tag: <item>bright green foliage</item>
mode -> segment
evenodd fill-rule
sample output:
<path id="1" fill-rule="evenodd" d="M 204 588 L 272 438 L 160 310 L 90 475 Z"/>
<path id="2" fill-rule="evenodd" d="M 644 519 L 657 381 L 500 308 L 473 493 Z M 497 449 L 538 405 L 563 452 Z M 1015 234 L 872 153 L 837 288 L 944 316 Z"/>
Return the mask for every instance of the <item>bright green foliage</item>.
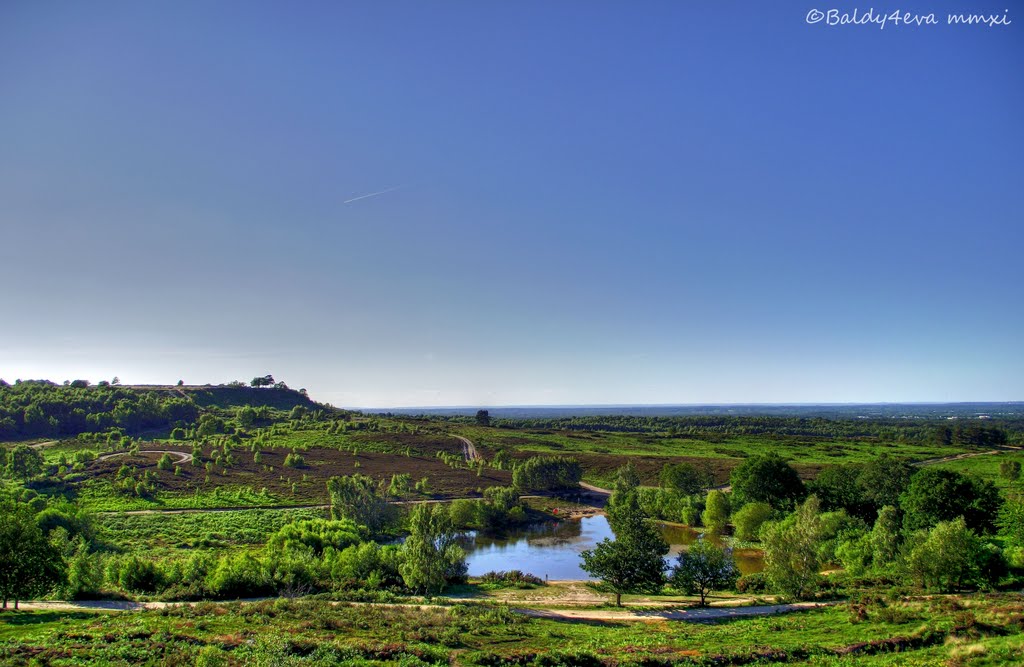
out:
<path id="1" fill-rule="evenodd" d="M 60 553 L 48 540 L 37 524 L 34 512 L 28 505 L 6 500 L 0 500 L 0 597 L 5 610 L 9 600 L 13 600 L 16 609 L 20 600 L 45 595 L 64 580 L 65 568 Z"/>
<path id="2" fill-rule="evenodd" d="M 238 598 L 268 595 L 274 592 L 271 578 L 265 563 L 254 555 L 247 553 L 239 553 L 226 556 L 220 559 L 217 564 L 208 574 L 206 580 L 206 588 L 212 596 L 223 598 Z"/>
<path id="3" fill-rule="evenodd" d="M 897 559 L 902 539 L 899 514 L 896 508 L 892 506 L 885 506 L 880 510 L 870 535 L 872 559 L 876 567 L 886 566 L 892 563 Z"/>
<path id="4" fill-rule="evenodd" d="M 670 576 L 672 586 L 689 594 L 697 593 L 700 597 L 700 604 L 704 607 L 708 595 L 715 590 L 724 590 L 732 587 L 739 576 L 739 571 L 732 557 L 731 550 L 714 545 L 707 540 L 701 539 L 679 555 L 677 562 Z"/>
<path id="5" fill-rule="evenodd" d="M 26 482 L 44 471 L 44 457 L 38 450 L 27 445 L 19 445 L 7 454 L 6 469 L 11 476 L 22 480 Z"/>
<path id="6" fill-rule="evenodd" d="M 713 490 L 708 493 L 705 508 L 701 515 L 702 522 L 708 532 L 712 534 L 719 534 L 724 533 L 727 527 L 730 514 L 729 500 L 725 493 L 718 490 Z"/>
<path id="7" fill-rule="evenodd" d="M 616 605 L 621 606 L 621 594 L 626 593 L 655 593 L 664 585 L 666 564 L 663 558 L 670 548 L 655 528 L 648 523 L 640 507 L 635 492 L 621 497 L 617 503 L 609 508 L 609 521 L 616 536 L 615 540 L 604 539 L 591 550 L 582 552 L 582 569 L 599 578 L 616 596 Z"/>
<path id="8" fill-rule="evenodd" d="M 399 474 L 393 474 L 391 480 L 388 490 L 388 496 L 399 498 L 408 495 L 411 491 L 412 482 L 410 474 L 404 473 Z"/>
<path id="9" fill-rule="evenodd" d="M 107 565 L 106 577 L 108 581 L 115 583 L 126 591 L 138 593 L 154 593 L 163 587 L 164 583 L 160 570 L 156 562 L 149 558 L 133 554 L 126 557 L 109 561 Z"/>
<path id="10" fill-rule="evenodd" d="M 927 589 L 945 592 L 961 590 L 968 586 L 993 584 L 1004 570 L 993 562 L 1001 559 L 1001 555 L 988 548 L 968 527 L 962 516 L 952 521 L 939 523 L 924 535 L 918 538 L 907 559 L 908 572 L 918 584 Z"/>
<path id="11" fill-rule="evenodd" d="M 157 465 L 158 469 L 163 470 L 172 470 L 174 466 L 173 460 L 169 454 L 164 453 L 159 460 Z"/>
<path id="12" fill-rule="evenodd" d="M 58 587 L 58 595 L 65 600 L 86 599 L 94 597 L 99 593 L 103 580 L 103 573 L 97 556 L 90 551 L 88 542 L 80 536 L 74 544 L 74 550 L 67 561 L 67 581 Z"/>
<path id="13" fill-rule="evenodd" d="M 760 532 L 765 552 L 765 574 L 772 587 L 785 595 L 798 598 L 808 596 L 817 588 L 821 566 L 819 547 L 826 537 L 826 529 L 820 511 L 820 504 L 816 496 L 811 496 L 792 514 L 782 521 L 765 523 Z"/>
<path id="14" fill-rule="evenodd" d="M 684 514 L 690 503 L 690 497 L 669 489 L 653 487 L 642 487 L 637 490 L 639 501 L 644 512 L 649 516 L 653 518 L 671 522 L 685 521 Z"/>
<path id="15" fill-rule="evenodd" d="M 384 531 L 394 520 L 394 511 L 379 492 L 377 485 L 372 478 L 358 473 L 351 476 L 333 477 L 326 483 L 331 502 L 331 516 L 335 519 L 349 519 L 353 524 L 366 526 L 373 534 Z"/>
<path id="16" fill-rule="evenodd" d="M 943 521 L 950 521 L 963 516 L 968 527 L 983 533 L 993 532 L 995 519 L 1000 502 L 999 493 L 993 484 L 972 478 L 954 471 L 934 468 L 924 468 L 914 474 L 906 491 L 900 498 L 900 505 L 904 512 L 904 527 L 910 531 L 931 527 Z"/>
<path id="17" fill-rule="evenodd" d="M 271 552 L 285 552 L 303 548 L 311 550 L 314 555 L 322 555 L 326 547 L 341 551 L 347 547 L 364 541 L 367 537 L 367 530 L 349 520 L 334 520 L 312 519 L 300 521 L 285 525 L 269 538 L 267 546 Z"/>
<path id="18" fill-rule="evenodd" d="M 734 500 L 738 506 L 751 502 L 765 502 L 777 509 L 787 509 L 804 497 L 805 488 L 796 471 L 774 452 L 748 458 L 732 472 L 730 479 Z"/>
<path id="19" fill-rule="evenodd" d="M 758 540 L 761 527 L 771 516 L 773 512 L 771 506 L 763 502 L 753 502 L 745 505 L 732 515 L 732 521 L 735 528 L 735 536 L 738 540 L 749 542 Z"/>
<path id="20" fill-rule="evenodd" d="M 421 504 L 414 507 L 409 518 L 410 534 L 401 547 L 401 575 L 407 587 L 414 591 L 429 594 L 441 592 L 447 582 L 465 578 L 465 553 L 456 542 L 457 533 L 445 508 L 430 504 Z"/>
<path id="21" fill-rule="evenodd" d="M 477 508 L 478 502 L 470 499 L 455 499 L 448 507 L 451 519 L 454 526 L 460 528 L 473 528 L 477 526 L 478 510 Z"/>
<path id="22" fill-rule="evenodd" d="M 622 494 L 630 493 L 639 488 L 641 484 L 641 479 L 632 461 L 630 461 L 616 470 L 616 477 L 613 486 L 615 492 Z"/>
<path id="23" fill-rule="evenodd" d="M 251 406 L 241 406 L 236 412 L 236 419 L 241 426 L 246 427 L 251 427 L 257 420 L 257 414 L 255 409 Z"/>
<path id="24" fill-rule="evenodd" d="M 116 428 L 132 431 L 157 427 L 168 427 L 178 422 L 192 422 L 198 414 L 198 407 L 190 400 L 175 394 L 139 391 L 117 386 L 88 386 L 84 381 L 75 386 L 59 386 L 47 381 L 23 381 L 11 386 L 0 386 L 0 440 L 45 436 L 52 437 L 82 433 L 100 433 Z"/>
<path id="25" fill-rule="evenodd" d="M 513 476 L 513 486 L 522 491 L 536 491 L 577 488 L 582 475 L 582 468 L 576 460 L 562 457 L 532 457 L 516 467 Z"/>
<path id="26" fill-rule="evenodd" d="M 1005 460 L 1000 462 L 999 469 L 1001 477 L 1012 482 L 1017 481 L 1021 475 L 1021 462 L 1014 460 Z"/>
<path id="27" fill-rule="evenodd" d="M 664 465 L 658 477 L 662 488 L 686 495 L 701 493 L 711 482 L 711 477 L 707 472 L 690 463 L 679 463 Z"/>
<path id="28" fill-rule="evenodd" d="M 1017 494 L 1009 494 L 999 512 L 997 521 L 1000 535 L 1005 539 L 1007 545 L 1018 548 L 1024 548 L 1024 496 Z"/>

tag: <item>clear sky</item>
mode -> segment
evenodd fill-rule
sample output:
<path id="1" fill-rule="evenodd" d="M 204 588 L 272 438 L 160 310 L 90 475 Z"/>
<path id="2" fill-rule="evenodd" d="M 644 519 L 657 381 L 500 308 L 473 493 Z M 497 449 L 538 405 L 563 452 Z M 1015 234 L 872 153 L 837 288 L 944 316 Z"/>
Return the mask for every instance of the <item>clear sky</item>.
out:
<path id="1" fill-rule="evenodd" d="M 1024 8 L 1015 2 L 925 0 L 915 10 L 935 13 L 941 25 L 833 26 L 805 22 L 810 8 L 855 7 L 849 2 L 553 0 L 392 2 L 46 2 L 6 0 L 0 14 L 0 378 L 110 379 L 134 383 L 219 383 L 268 373 L 337 406 L 641 403 L 1022 400 L 1024 384 Z M 947 11 L 1006 12 L 1009 26 L 947 26 Z"/>

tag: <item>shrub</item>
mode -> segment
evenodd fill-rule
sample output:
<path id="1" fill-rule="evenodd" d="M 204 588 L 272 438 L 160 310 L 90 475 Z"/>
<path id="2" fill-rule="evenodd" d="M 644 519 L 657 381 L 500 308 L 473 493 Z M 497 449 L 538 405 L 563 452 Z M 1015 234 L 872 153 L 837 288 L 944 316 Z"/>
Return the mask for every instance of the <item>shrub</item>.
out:
<path id="1" fill-rule="evenodd" d="M 525 573 L 519 570 L 512 570 L 510 571 L 492 571 L 485 574 L 481 577 L 482 588 L 489 589 L 511 588 L 522 589 L 530 589 L 540 586 L 546 585 L 545 581 L 534 575 Z"/>
<path id="2" fill-rule="evenodd" d="M 732 520 L 735 530 L 735 537 L 739 540 L 749 542 L 758 540 L 761 526 L 771 517 L 772 511 L 771 506 L 763 502 L 753 502 L 745 505 L 733 515 Z"/>
<path id="3" fill-rule="evenodd" d="M 155 562 L 133 555 L 126 558 L 112 561 L 108 566 L 107 575 L 107 580 L 130 592 L 143 593 L 154 593 L 162 587 L 162 578 L 159 570 Z"/>

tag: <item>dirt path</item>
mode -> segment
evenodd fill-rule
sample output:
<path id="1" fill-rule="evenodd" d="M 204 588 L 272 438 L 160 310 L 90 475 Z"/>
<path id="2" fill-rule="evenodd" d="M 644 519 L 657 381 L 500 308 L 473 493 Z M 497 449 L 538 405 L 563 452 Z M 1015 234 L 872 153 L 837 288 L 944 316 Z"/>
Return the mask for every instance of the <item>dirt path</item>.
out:
<path id="1" fill-rule="evenodd" d="M 751 606 L 703 607 L 652 610 L 608 609 L 550 609 L 520 608 L 513 611 L 532 617 L 562 620 L 637 621 L 656 621 L 671 620 L 695 622 L 706 622 L 724 619 L 771 615 L 824 607 L 834 603 L 803 602 L 803 603 Z"/>
<path id="2" fill-rule="evenodd" d="M 463 453 L 464 457 L 467 462 L 476 461 L 482 458 L 479 454 L 473 442 L 466 437 L 459 435 L 453 435 L 456 439 L 460 440 L 463 446 Z"/>
<path id="3" fill-rule="evenodd" d="M 515 612 L 531 617 L 564 620 L 633 621 L 652 621 L 671 620 L 695 622 L 705 622 L 723 619 L 771 615 L 824 607 L 834 603 L 802 603 L 752 606 L 713 607 L 657 610 L 603 609 L 554 609 L 514 608 Z M 135 612 L 179 606 L 193 606 L 207 602 L 144 602 L 99 600 L 95 601 L 50 601 L 24 602 L 20 604 L 20 611 L 92 611 Z M 334 602 L 333 604 L 414 608 L 423 609 L 447 607 L 441 605 L 406 603 L 385 603 Z M 254 599 L 214 602 L 218 604 L 242 604 L 258 602 L 274 598 L 259 598 Z"/>
<path id="4" fill-rule="evenodd" d="M 913 466 L 928 466 L 980 456 L 997 455 L 1009 452 L 1019 451 L 1023 448 L 1015 446 L 1005 446 L 1000 448 L 982 452 L 968 452 L 955 455 L 924 460 L 912 463 Z"/>
<path id="5" fill-rule="evenodd" d="M 35 449 L 40 449 L 49 446 L 58 444 L 60 442 L 57 440 L 50 440 L 52 441 L 47 441 L 33 444 L 29 445 L 30 448 Z"/>

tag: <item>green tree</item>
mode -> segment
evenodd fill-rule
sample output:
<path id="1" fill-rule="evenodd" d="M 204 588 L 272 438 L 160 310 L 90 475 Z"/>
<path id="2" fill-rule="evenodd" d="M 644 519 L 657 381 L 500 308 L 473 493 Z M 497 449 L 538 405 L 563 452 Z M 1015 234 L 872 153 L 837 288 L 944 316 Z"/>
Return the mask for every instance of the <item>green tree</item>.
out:
<path id="1" fill-rule="evenodd" d="M 761 537 L 765 553 L 765 574 L 771 586 L 785 595 L 798 598 L 807 596 L 817 588 L 821 564 L 819 546 L 824 540 L 826 528 L 822 520 L 819 501 L 816 496 L 810 496 L 795 512 L 782 521 L 766 523 L 761 530 Z"/>
<path id="2" fill-rule="evenodd" d="M 704 511 L 701 514 L 702 523 L 710 534 L 720 534 L 725 532 L 729 519 L 730 513 L 729 500 L 725 493 L 718 490 L 712 490 L 708 493 Z"/>
<path id="3" fill-rule="evenodd" d="M 906 490 L 916 469 L 907 460 L 884 455 L 864 465 L 857 476 L 857 482 L 865 501 L 869 502 L 878 510 L 885 506 L 898 506 L 901 494 Z"/>
<path id="4" fill-rule="evenodd" d="M 1010 494 L 999 511 L 997 522 L 999 529 L 999 533 L 1005 540 L 1007 545 L 1018 548 L 1024 548 L 1024 496 L 1017 494 Z"/>
<path id="5" fill-rule="evenodd" d="M 670 549 L 655 528 L 648 523 L 639 505 L 636 493 L 624 495 L 609 511 L 609 521 L 616 536 L 615 540 L 604 539 L 591 550 L 585 551 L 581 554 L 583 570 L 599 578 L 616 596 L 616 605 L 621 607 L 621 596 L 625 593 L 656 593 L 664 585 L 666 564 L 664 558 Z"/>
<path id="6" fill-rule="evenodd" d="M 993 532 L 995 519 L 1000 503 L 999 492 L 992 483 L 972 478 L 955 471 L 936 468 L 924 468 L 914 474 L 907 489 L 900 497 L 900 505 L 904 512 L 904 527 L 910 531 L 932 527 L 940 522 L 947 522 L 962 516 L 969 528 L 985 533 Z"/>
<path id="7" fill-rule="evenodd" d="M 246 405 L 238 409 L 236 413 L 236 418 L 239 424 L 244 427 L 251 427 L 256 421 L 256 410 L 251 406 Z"/>
<path id="8" fill-rule="evenodd" d="M 1021 462 L 1014 460 L 1005 460 L 1000 462 L 999 469 L 1001 477 L 1010 481 L 1013 482 L 1017 481 L 1021 475 Z"/>
<path id="9" fill-rule="evenodd" d="M 731 473 L 730 479 L 734 500 L 738 506 L 751 502 L 765 502 L 777 509 L 788 509 L 805 496 L 805 488 L 796 471 L 777 454 L 773 452 L 767 454 L 753 456 L 747 459 Z"/>
<path id="10" fill-rule="evenodd" d="M 51 544 L 37 524 L 34 513 L 28 505 L 3 499 L 0 503 L 0 594 L 3 609 L 7 609 L 9 599 L 14 601 L 14 609 L 18 609 L 19 600 L 43 596 L 64 580 L 65 566 L 58 550 Z"/>
<path id="11" fill-rule="evenodd" d="M 475 416 L 475 420 L 477 425 L 486 427 L 490 425 L 490 416 L 488 410 L 480 409 L 482 410 L 478 410 Z"/>
<path id="12" fill-rule="evenodd" d="M 19 445 L 8 453 L 7 462 L 8 473 L 27 482 L 44 471 L 44 459 L 42 454 L 38 450 L 27 445 Z"/>
<path id="13" fill-rule="evenodd" d="M 684 591 L 688 594 L 699 594 L 701 607 L 706 605 L 706 598 L 712 591 L 732 588 L 740 574 L 730 550 L 714 545 L 705 539 L 701 539 L 680 555 L 670 577 L 673 587 Z"/>
<path id="14" fill-rule="evenodd" d="M 968 586 L 986 583 L 984 574 L 986 562 L 990 556 L 985 546 L 969 528 L 961 516 L 951 521 L 938 522 L 913 548 L 907 560 L 908 571 L 917 583 L 926 589 L 944 592 L 958 591 Z"/>
<path id="15" fill-rule="evenodd" d="M 333 519 L 347 519 L 358 525 L 366 526 L 372 533 L 381 533 L 394 521 L 394 509 L 378 491 L 378 487 L 372 478 L 357 473 L 351 476 L 333 477 L 328 480 L 327 487 L 331 503 L 331 515 Z"/>
<path id="16" fill-rule="evenodd" d="M 808 492 L 818 496 L 823 511 L 845 510 L 848 514 L 862 518 L 866 521 L 872 521 L 878 512 L 872 501 L 865 498 L 864 490 L 858 480 L 863 468 L 860 464 L 834 466 L 824 469 L 816 478 L 807 485 Z"/>
<path id="17" fill-rule="evenodd" d="M 559 457 L 532 457 L 517 466 L 513 473 L 513 486 L 522 491 L 538 491 L 577 488 L 582 474 L 582 469 L 579 463 L 574 459 Z"/>
<path id="18" fill-rule="evenodd" d="M 732 520 L 735 530 L 735 536 L 738 540 L 752 542 L 759 539 L 759 532 L 763 524 L 772 517 L 773 510 L 769 504 L 761 502 L 753 502 L 745 505 L 733 515 Z"/>
<path id="19" fill-rule="evenodd" d="M 431 504 L 419 504 L 414 507 L 409 518 L 410 534 L 402 546 L 400 572 L 406 586 L 412 591 L 430 594 L 439 593 L 449 580 L 465 578 L 465 553 L 456 542 L 457 534 L 448 511 L 445 507 Z"/>
<path id="20" fill-rule="evenodd" d="M 899 512 L 895 507 L 886 505 L 880 510 L 870 535 L 872 554 L 872 561 L 877 570 L 892 563 L 897 559 L 902 541 Z"/>
<path id="21" fill-rule="evenodd" d="M 273 376 L 268 374 L 268 375 L 260 377 L 255 377 L 251 380 L 250 385 L 255 388 L 266 387 L 272 387 L 275 383 Z"/>
<path id="22" fill-rule="evenodd" d="M 709 473 L 690 463 L 676 463 L 663 466 L 659 476 L 659 481 L 662 488 L 685 495 L 690 495 L 702 492 L 712 481 Z"/>

